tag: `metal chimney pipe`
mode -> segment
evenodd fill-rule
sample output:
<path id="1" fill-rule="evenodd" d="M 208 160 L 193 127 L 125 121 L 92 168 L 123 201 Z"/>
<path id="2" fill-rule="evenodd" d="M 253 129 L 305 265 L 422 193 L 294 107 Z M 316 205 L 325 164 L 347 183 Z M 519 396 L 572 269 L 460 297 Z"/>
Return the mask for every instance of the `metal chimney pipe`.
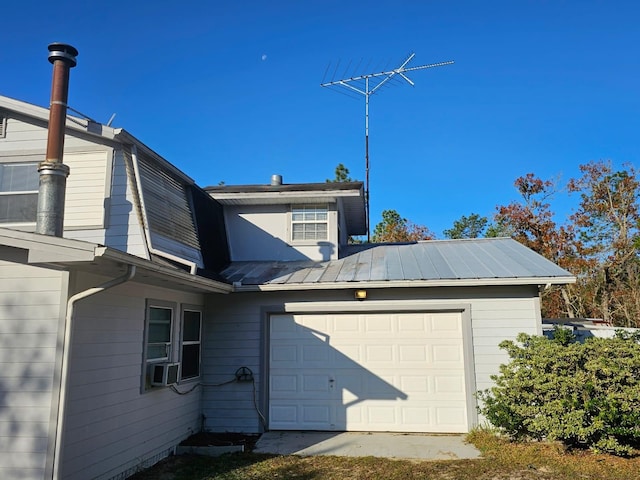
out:
<path id="1" fill-rule="evenodd" d="M 53 72 L 46 156 L 45 160 L 39 164 L 39 189 L 36 224 L 36 232 L 42 234 L 61 237 L 63 233 L 65 193 L 66 187 L 66 179 L 69 174 L 69 167 L 63 164 L 63 155 L 70 69 L 76 65 L 77 49 L 69 45 L 61 43 L 53 43 L 48 46 L 49 54 L 48 60 L 53 64 Z"/>

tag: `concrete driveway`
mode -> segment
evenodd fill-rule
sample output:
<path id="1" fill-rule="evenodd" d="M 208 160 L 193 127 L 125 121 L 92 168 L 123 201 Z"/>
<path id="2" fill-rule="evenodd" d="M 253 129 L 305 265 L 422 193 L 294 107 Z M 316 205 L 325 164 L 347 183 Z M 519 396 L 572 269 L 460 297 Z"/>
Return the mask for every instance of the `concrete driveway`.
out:
<path id="1" fill-rule="evenodd" d="M 480 453 L 473 445 L 465 443 L 463 435 L 442 435 L 386 433 L 332 432 L 270 431 L 263 434 L 256 444 L 255 453 L 266 453 L 284 455 L 298 455 L 303 456 L 324 455 L 351 456 L 355 457 L 368 456 L 398 459 L 441 460 L 462 459 L 472 459 L 480 457 Z"/>

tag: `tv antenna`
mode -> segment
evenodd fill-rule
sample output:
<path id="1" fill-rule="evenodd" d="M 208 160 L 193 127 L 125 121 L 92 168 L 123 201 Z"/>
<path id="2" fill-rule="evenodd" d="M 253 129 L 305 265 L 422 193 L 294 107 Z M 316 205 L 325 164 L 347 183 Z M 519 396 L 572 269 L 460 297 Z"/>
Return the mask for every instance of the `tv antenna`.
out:
<path id="1" fill-rule="evenodd" d="M 320 87 L 341 87 L 346 89 L 350 92 L 354 92 L 365 97 L 365 169 L 366 173 L 365 186 L 365 203 L 367 234 L 367 241 L 370 242 L 370 213 L 369 200 L 370 194 L 369 173 L 370 169 L 369 156 L 369 97 L 375 93 L 388 82 L 400 78 L 404 80 L 412 86 L 416 85 L 406 74 L 410 72 L 453 64 L 455 61 L 448 61 L 412 67 L 407 66 L 415 56 L 415 53 L 411 53 L 405 61 L 397 68 L 392 70 L 349 77 L 344 79 L 321 83 Z"/>

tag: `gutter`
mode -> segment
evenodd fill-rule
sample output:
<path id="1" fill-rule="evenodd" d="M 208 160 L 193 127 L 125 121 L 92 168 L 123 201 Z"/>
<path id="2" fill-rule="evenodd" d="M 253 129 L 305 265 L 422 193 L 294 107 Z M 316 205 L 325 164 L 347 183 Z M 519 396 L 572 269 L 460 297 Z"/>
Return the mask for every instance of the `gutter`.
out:
<path id="1" fill-rule="evenodd" d="M 120 263 L 122 263 L 155 273 L 160 274 L 165 278 L 168 278 L 177 282 L 197 286 L 211 293 L 231 293 L 233 290 L 233 286 L 222 282 L 191 274 L 181 270 L 161 265 L 155 264 L 146 259 L 115 250 L 102 246 L 97 246 L 94 251 L 95 258 L 99 257 Z"/>
<path id="2" fill-rule="evenodd" d="M 136 266 L 129 265 L 126 274 L 106 282 L 98 286 L 77 293 L 68 299 L 65 320 L 65 327 L 63 345 L 63 352 L 61 373 L 60 390 L 57 416 L 55 445 L 53 463 L 53 480 L 57 480 L 61 479 L 62 447 L 64 427 L 65 423 L 66 401 L 68 386 L 69 367 L 71 351 L 71 346 L 72 324 L 75 304 L 80 300 L 112 288 L 116 286 L 130 281 L 134 276 L 136 272 Z"/>
<path id="3" fill-rule="evenodd" d="M 274 283 L 255 285 L 243 285 L 239 282 L 234 282 L 234 292 L 242 292 L 275 291 L 310 290 L 326 290 L 364 288 L 403 288 L 414 287 L 418 288 L 427 287 L 467 287 L 490 286 L 559 285 L 572 284 L 576 282 L 576 277 L 528 277 L 526 278 L 505 278 L 473 279 L 417 280 L 391 281 L 374 281 L 364 282 L 360 281 L 342 282 L 278 284 Z"/>

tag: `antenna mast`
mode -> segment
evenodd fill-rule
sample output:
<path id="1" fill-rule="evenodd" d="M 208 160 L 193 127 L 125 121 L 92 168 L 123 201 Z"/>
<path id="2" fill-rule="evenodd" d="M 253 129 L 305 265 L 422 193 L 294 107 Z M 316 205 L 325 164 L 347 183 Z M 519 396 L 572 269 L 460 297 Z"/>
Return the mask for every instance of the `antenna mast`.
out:
<path id="1" fill-rule="evenodd" d="M 453 64 L 455 61 L 449 61 L 413 67 L 407 67 L 416 54 L 412 52 L 407 59 L 397 68 L 393 70 L 361 75 L 333 81 L 321 83 L 320 87 L 342 87 L 365 97 L 365 167 L 366 171 L 365 190 L 365 201 L 367 232 L 367 241 L 370 242 L 370 213 L 369 200 L 370 194 L 369 173 L 370 169 L 369 158 L 369 97 L 377 91 L 384 85 L 395 77 L 399 76 L 412 86 L 416 85 L 406 74 L 413 71 L 443 66 Z"/>

